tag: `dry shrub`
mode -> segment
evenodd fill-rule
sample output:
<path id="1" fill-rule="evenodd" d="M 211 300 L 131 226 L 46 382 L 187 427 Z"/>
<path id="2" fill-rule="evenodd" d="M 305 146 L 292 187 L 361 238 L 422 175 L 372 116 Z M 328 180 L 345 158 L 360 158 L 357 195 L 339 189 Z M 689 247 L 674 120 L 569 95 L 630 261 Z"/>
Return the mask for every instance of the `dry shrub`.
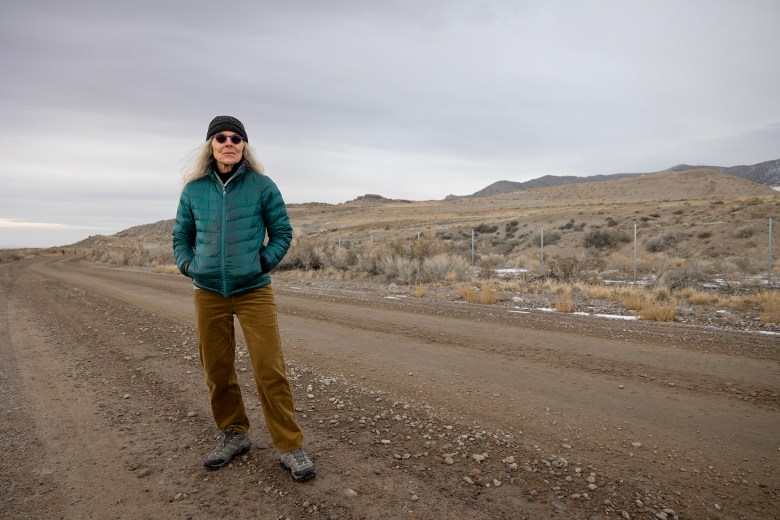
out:
<path id="1" fill-rule="evenodd" d="M 677 291 L 677 295 L 693 305 L 719 305 L 721 301 L 720 297 L 717 295 L 700 291 L 690 287 Z"/>
<path id="2" fill-rule="evenodd" d="M 0 264 L 5 263 L 14 262 L 23 259 L 27 256 L 24 250 L 0 250 Z"/>
<path id="3" fill-rule="evenodd" d="M 780 323 L 780 293 L 765 293 L 767 296 L 766 300 L 763 305 L 763 309 L 760 315 L 760 320 L 764 323 Z"/>
<path id="4" fill-rule="evenodd" d="M 671 292 L 668 288 L 664 287 L 657 287 L 653 292 L 653 298 L 658 301 L 669 301 L 671 298 Z"/>
<path id="5" fill-rule="evenodd" d="M 460 281 L 468 279 L 471 273 L 470 267 L 467 261 L 461 257 L 454 255 L 445 253 L 441 253 L 428 258 L 423 259 L 421 270 L 421 274 L 424 279 L 428 281 L 439 281 L 443 280 L 452 281 Z"/>
<path id="6" fill-rule="evenodd" d="M 622 245 L 631 241 L 631 237 L 627 233 L 619 231 L 610 231 L 598 229 L 595 229 L 588 232 L 584 237 L 583 244 L 586 248 L 605 249 L 616 249 L 621 247 Z"/>
<path id="7" fill-rule="evenodd" d="M 576 309 L 572 300 L 572 289 L 569 287 L 564 287 L 559 293 L 558 298 L 555 304 L 555 308 L 558 312 L 571 313 Z"/>
<path id="8" fill-rule="evenodd" d="M 660 301 L 656 296 L 637 288 L 630 288 L 630 290 L 625 291 L 623 295 L 623 302 L 626 307 L 641 319 L 653 321 L 673 321 L 676 314 L 676 299 L 673 298 L 667 301 Z"/>
<path id="9" fill-rule="evenodd" d="M 633 289 L 623 294 L 622 299 L 623 303 L 628 310 L 639 312 L 647 305 L 648 301 L 646 293 L 637 289 Z"/>
<path id="10" fill-rule="evenodd" d="M 606 286 L 606 285 L 589 284 L 583 287 L 582 292 L 588 295 L 593 298 L 602 299 L 613 299 L 615 291 L 613 287 Z"/>
<path id="11" fill-rule="evenodd" d="M 477 292 L 476 288 L 469 284 L 462 284 L 457 287 L 457 294 L 460 298 L 469 303 L 475 303 L 478 301 Z"/>
<path id="12" fill-rule="evenodd" d="M 646 302 L 646 305 L 638 311 L 639 318 L 645 320 L 665 322 L 674 320 L 676 313 L 676 300 L 672 299 L 667 305 L 657 302 Z"/>
<path id="13" fill-rule="evenodd" d="M 664 266 L 658 278 L 658 285 L 664 286 L 673 291 L 679 290 L 690 287 L 695 287 L 708 282 L 710 278 L 703 268 L 696 261 L 688 261 L 677 267 L 670 265 Z"/>
<path id="14" fill-rule="evenodd" d="M 498 300 L 498 292 L 495 283 L 491 280 L 487 280 L 482 282 L 481 286 L 481 290 L 479 294 L 479 299 L 480 303 L 487 304 L 495 304 Z"/>
<path id="15" fill-rule="evenodd" d="M 415 288 L 413 295 L 417 298 L 421 298 L 425 296 L 428 292 L 428 288 L 426 285 L 422 284 L 418 284 Z"/>
<path id="16" fill-rule="evenodd" d="M 386 281 L 394 282 L 404 284 L 410 284 L 416 279 L 419 267 L 418 260 L 394 255 L 383 258 L 381 265 L 382 274 Z"/>

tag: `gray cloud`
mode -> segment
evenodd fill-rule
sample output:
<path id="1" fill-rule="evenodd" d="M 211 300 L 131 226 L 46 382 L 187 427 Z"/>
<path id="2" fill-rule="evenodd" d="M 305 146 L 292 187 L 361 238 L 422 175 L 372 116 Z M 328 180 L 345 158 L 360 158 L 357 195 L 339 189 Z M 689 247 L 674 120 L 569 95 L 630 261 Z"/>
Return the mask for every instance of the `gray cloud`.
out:
<path id="1" fill-rule="evenodd" d="M 341 202 L 367 192 L 419 200 L 473 192 L 498 179 L 525 180 L 547 174 L 573 175 L 658 170 L 684 161 L 729 166 L 778 158 L 777 126 L 780 122 L 780 68 L 774 66 L 780 35 L 774 26 L 780 7 L 775 1 L 601 2 L 556 1 L 306 2 L 127 2 L 33 0 L 0 6 L 0 65 L 8 79 L 0 83 L 0 155 L 0 218 L 81 226 L 96 221 L 124 227 L 173 216 L 181 167 L 189 152 L 205 138 L 206 124 L 217 113 L 241 117 L 270 174 L 290 202 Z"/>

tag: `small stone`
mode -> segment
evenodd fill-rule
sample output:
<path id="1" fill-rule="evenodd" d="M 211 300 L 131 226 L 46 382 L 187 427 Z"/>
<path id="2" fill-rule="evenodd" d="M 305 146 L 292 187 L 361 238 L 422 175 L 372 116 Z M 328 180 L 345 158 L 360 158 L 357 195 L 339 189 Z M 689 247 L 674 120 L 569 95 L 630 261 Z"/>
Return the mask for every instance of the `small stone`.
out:
<path id="1" fill-rule="evenodd" d="M 515 460 L 513 456 L 510 456 L 506 458 L 501 461 L 505 463 L 507 464 L 511 464 L 515 462 Z"/>
<path id="2" fill-rule="evenodd" d="M 358 493 L 355 491 L 349 488 L 346 488 L 344 492 L 345 495 L 350 498 L 354 498 L 358 496 Z"/>
<path id="3" fill-rule="evenodd" d="M 184 494 L 180 492 L 174 496 L 174 500 L 177 501 L 179 501 L 183 499 L 184 498 Z"/>
<path id="4" fill-rule="evenodd" d="M 553 501 L 552 504 L 557 510 L 562 511 L 566 511 L 566 506 L 563 502 L 559 501 Z"/>
<path id="5" fill-rule="evenodd" d="M 447 457 L 444 459 L 444 463 L 450 465 L 451 465 L 454 463 L 454 459 L 451 457 Z"/>
<path id="6" fill-rule="evenodd" d="M 383 439 L 379 442 L 384 445 L 390 445 L 391 443 L 391 441 L 387 439 Z"/>
<path id="7" fill-rule="evenodd" d="M 192 412 L 188 412 L 187 417 L 193 417 L 197 416 L 197 412 L 191 411 Z"/>
<path id="8" fill-rule="evenodd" d="M 471 484 L 472 484 L 473 486 L 474 482 L 470 477 L 466 476 L 464 476 L 463 479 L 466 483 Z"/>
<path id="9" fill-rule="evenodd" d="M 416 494 L 412 494 L 410 498 L 411 501 L 415 502 L 419 500 L 419 498 Z"/>
<path id="10" fill-rule="evenodd" d="M 500 480 L 494 479 L 493 480 L 493 485 L 496 487 L 498 487 L 502 485 L 502 482 Z"/>
<path id="11" fill-rule="evenodd" d="M 141 468 L 143 469 L 139 469 L 136 473 L 137 478 L 144 478 L 148 476 L 152 473 L 152 469 L 150 468 Z"/>
<path id="12" fill-rule="evenodd" d="M 123 397 L 123 399 L 128 399 L 130 398 L 130 394 L 124 394 Z"/>
<path id="13" fill-rule="evenodd" d="M 486 458 L 484 455 L 480 454 L 473 454 L 472 457 L 475 461 L 479 462 L 483 462 Z"/>

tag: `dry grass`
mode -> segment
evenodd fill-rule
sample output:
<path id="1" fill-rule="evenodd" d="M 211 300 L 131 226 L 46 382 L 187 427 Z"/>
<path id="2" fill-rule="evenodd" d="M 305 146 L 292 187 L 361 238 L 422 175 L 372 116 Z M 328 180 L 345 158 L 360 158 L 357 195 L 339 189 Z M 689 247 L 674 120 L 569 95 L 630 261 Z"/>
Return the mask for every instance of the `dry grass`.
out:
<path id="1" fill-rule="evenodd" d="M 417 284 L 413 292 L 413 296 L 417 298 L 422 298 L 427 295 L 428 291 L 428 287 L 426 285 L 422 284 Z"/>
<path id="2" fill-rule="evenodd" d="M 482 282 L 481 287 L 479 294 L 479 302 L 483 304 L 495 304 L 498 300 L 498 291 L 495 282 L 492 280 L 487 280 Z"/>
<path id="3" fill-rule="evenodd" d="M 477 292 L 476 288 L 469 284 L 462 284 L 457 287 L 457 293 L 458 297 L 469 303 L 474 303 L 478 302 Z"/>
<path id="4" fill-rule="evenodd" d="M 673 299 L 667 304 L 656 302 L 646 302 L 645 306 L 638 310 L 638 314 L 639 318 L 645 320 L 664 322 L 673 321 L 676 315 L 676 300 Z"/>
<path id="5" fill-rule="evenodd" d="M 559 312 L 567 313 L 571 313 L 575 310 L 575 306 L 572 299 L 572 289 L 569 287 L 564 287 L 558 294 L 558 298 L 555 304 L 555 309 Z"/>
<path id="6" fill-rule="evenodd" d="M 760 320 L 764 323 L 780 323 L 780 293 L 767 291 L 759 294 L 763 295 L 758 299 L 762 300 L 762 310 L 760 314 Z"/>
<path id="7" fill-rule="evenodd" d="M 689 303 L 693 305 L 721 305 L 721 299 L 718 295 L 701 291 L 689 287 L 678 291 L 675 294 Z"/>
<path id="8" fill-rule="evenodd" d="M 622 297 L 622 302 L 627 309 L 639 313 L 648 303 L 648 293 L 639 289 L 633 288 L 632 290 L 625 293 Z"/>
<path id="9" fill-rule="evenodd" d="M 457 287 L 457 293 L 458 297 L 469 303 L 493 304 L 497 302 L 499 294 L 495 280 L 486 280 L 482 282 L 479 290 L 470 284 L 462 284 Z"/>

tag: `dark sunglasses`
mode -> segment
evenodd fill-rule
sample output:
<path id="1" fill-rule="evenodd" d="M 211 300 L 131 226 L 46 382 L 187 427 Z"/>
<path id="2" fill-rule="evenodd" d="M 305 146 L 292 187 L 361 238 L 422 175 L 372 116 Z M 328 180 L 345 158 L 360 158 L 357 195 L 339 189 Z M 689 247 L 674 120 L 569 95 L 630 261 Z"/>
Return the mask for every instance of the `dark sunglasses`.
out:
<path id="1" fill-rule="evenodd" d="M 221 133 L 219 133 L 214 136 L 214 139 L 220 144 L 224 144 L 229 138 L 232 144 L 237 145 L 241 143 L 241 142 L 246 139 L 241 136 L 236 134 L 228 136 Z"/>

